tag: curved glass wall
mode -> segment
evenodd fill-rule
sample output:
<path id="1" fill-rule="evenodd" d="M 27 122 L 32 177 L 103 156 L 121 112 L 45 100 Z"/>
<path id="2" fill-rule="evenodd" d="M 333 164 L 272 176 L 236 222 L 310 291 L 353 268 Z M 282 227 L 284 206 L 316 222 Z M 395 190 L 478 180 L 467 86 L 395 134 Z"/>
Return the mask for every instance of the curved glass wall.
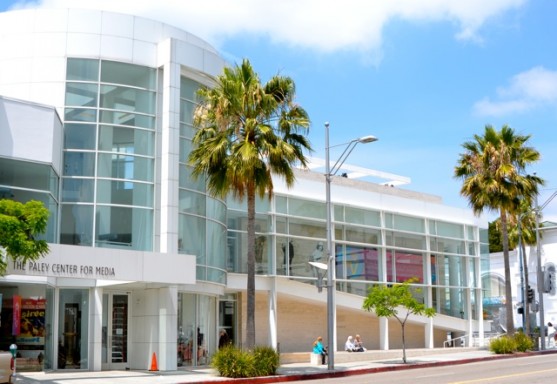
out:
<path id="1" fill-rule="evenodd" d="M 480 245 L 477 238 L 477 229 L 472 226 L 388 212 L 336 204 L 333 208 L 334 251 L 336 262 L 337 289 L 354 294 L 365 296 L 370 285 L 376 283 L 399 283 L 415 277 L 417 285 L 424 287 L 422 299 L 428 301 L 440 313 L 458 317 L 468 317 L 464 303 L 466 299 L 465 293 L 477 287 L 476 266 L 479 261 Z M 267 200 L 256 200 L 256 272 L 260 274 L 281 275 L 313 284 L 317 281 L 317 271 L 310 265 L 310 261 L 327 262 L 325 203 L 284 196 L 276 196 L 271 205 Z M 246 273 L 247 235 L 246 230 L 247 222 L 246 209 L 236 201 L 228 199 L 228 269 L 235 272 Z M 471 291 L 469 297 L 476 303 L 476 292 Z"/>
<path id="2" fill-rule="evenodd" d="M 33 200 L 41 201 L 49 211 L 49 215 L 46 233 L 39 237 L 50 243 L 58 243 L 58 233 L 59 177 L 50 165 L 29 162 L 5 158 L 0 158 L 0 199 L 11 199 L 23 203 Z"/>
<path id="3" fill-rule="evenodd" d="M 192 119 L 196 104 L 196 93 L 201 85 L 195 81 L 186 77 L 182 77 L 180 92 L 180 121 L 179 188 L 178 249 L 179 253 L 196 255 L 197 265 L 197 279 L 225 284 L 226 280 L 226 268 L 227 264 L 226 255 L 226 206 L 223 201 L 217 199 L 206 193 L 205 182 L 203 178 L 193 179 L 191 175 L 192 169 L 188 164 L 188 157 L 192 147 L 192 139 L 195 132 Z"/>
<path id="4" fill-rule="evenodd" d="M 117 62 L 69 58 L 67 64 L 66 98 L 62 195 L 61 243 L 68 244 L 140 250 L 148 251 L 153 250 L 154 193 L 156 90 L 157 78 L 155 69 Z"/>

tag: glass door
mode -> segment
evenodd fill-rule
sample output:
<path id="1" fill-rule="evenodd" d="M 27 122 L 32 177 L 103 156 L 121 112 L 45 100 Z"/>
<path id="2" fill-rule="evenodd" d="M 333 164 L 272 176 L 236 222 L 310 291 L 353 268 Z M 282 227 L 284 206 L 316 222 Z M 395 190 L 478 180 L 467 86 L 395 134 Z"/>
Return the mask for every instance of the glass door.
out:
<path id="1" fill-rule="evenodd" d="M 102 369 L 110 370 L 111 369 L 124 369 L 128 367 L 128 354 L 129 306 L 129 293 L 123 293 L 107 292 L 103 294 L 102 336 Z"/>

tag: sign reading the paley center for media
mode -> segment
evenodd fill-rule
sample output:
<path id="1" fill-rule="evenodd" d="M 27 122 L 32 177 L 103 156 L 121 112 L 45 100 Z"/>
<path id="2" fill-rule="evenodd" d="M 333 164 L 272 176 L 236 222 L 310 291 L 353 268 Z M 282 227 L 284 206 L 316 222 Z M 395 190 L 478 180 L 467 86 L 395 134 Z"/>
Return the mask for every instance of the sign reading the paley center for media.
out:
<path id="1" fill-rule="evenodd" d="M 107 277 L 115 277 L 115 268 L 110 266 L 99 266 L 75 264 L 52 263 L 36 261 L 29 261 L 26 263 L 19 261 L 13 261 L 12 264 L 13 271 L 27 272 L 36 275 L 54 276 L 75 277 L 105 278 Z"/>

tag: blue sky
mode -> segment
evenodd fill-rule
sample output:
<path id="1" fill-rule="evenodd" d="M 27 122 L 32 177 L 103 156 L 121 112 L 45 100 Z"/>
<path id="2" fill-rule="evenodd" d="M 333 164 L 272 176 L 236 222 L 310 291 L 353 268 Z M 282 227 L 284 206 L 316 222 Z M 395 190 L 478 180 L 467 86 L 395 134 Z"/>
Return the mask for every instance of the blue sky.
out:
<path id="1" fill-rule="evenodd" d="M 507 123 L 520 134 L 531 135 L 530 144 L 542 154 L 542 160 L 529 169 L 547 181 L 539 199 L 542 204 L 557 188 L 557 22 L 557 2 L 553 0 L 392 0 L 388 1 L 330 0 L 201 0 L 193 1 L 161 0 L 62 0 L 18 1 L 0 0 L 0 9 L 29 6 L 99 8 L 157 19 L 184 29 L 210 42 L 231 63 L 248 58 L 263 81 L 278 73 L 293 77 L 297 86 L 297 100 L 308 112 L 312 121 L 310 135 L 315 157 L 324 158 L 324 122 L 330 122 L 330 141 L 332 145 L 370 134 L 380 138 L 377 142 L 357 147 L 348 160 L 350 164 L 409 177 L 412 184 L 398 187 L 441 196 L 446 204 L 465 208 L 468 202 L 459 195 L 461 181 L 453 179 L 453 171 L 464 142 L 483 132 L 486 123 L 498 128 Z M 557 221 L 557 199 L 544 210 L 544 219 Z"/>

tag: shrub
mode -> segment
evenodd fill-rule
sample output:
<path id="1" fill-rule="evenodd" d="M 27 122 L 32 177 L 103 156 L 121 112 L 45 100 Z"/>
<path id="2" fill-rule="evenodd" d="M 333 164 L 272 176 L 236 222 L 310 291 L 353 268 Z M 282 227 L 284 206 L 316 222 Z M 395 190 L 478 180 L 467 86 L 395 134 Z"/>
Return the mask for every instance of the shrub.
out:
<path id="1" fill-rule="evenodd" d="M 523 333 L 522 332 L 518 332 L 514 334 L 514 340 L 516 344 L 516 350 L 520 352 L 525 352 L 529 350 L 532 350 L 534 346 L 534 341 L 529 337 Z"/>
<path id="2" fill-rule="evenodd" d="M 256 347 L 253 352 L 256 376 L 264 376 L 275 375 L 280 364 L 280 354 L 270 347 Z"/>
<path id="3" fill-rule="evenodd" d="M 504 335 L 500 337 L 492 340 L 489 345 L 489 350 L 497 354 L 509 354 L 514 353 L 517 349 L 517 347 L 515 339 L 507 335 Z"/>
<path id="4" fill-rule="evenodd" d="M 252 351 L 244 351 L 232 345 L 230 345 L 218 350 L 213 356 L 211 365 L 217 370 L 220 376 L 234 378 L 243 378 L 261 376 L 275 375 L 280 363 L 280 356 L 275 350 L 269 347 L 257 347 Z"/>

